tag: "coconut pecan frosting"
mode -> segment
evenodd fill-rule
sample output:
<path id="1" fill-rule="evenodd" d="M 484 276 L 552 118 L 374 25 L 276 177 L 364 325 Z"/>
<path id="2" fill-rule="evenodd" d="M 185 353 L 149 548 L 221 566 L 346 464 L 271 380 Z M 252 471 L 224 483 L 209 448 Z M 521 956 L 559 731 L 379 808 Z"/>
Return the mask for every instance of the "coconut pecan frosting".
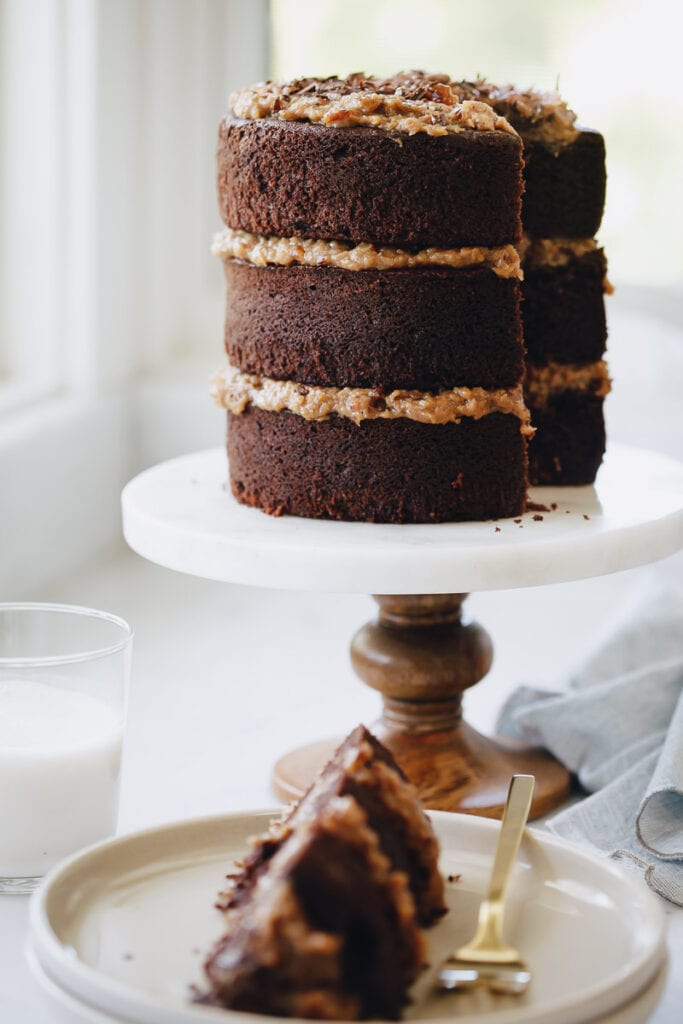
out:
<path id="1" fill-rule="evenodd" d="M 324 79 L 307 78 L 284 82 L 261 82 L 234 93 L 228 104 L 236 117 L 251 119 L 275 118 L 286 121 L 306 121 L 339 128 L 364 126 L 410 134 L 421 132 L 436 136 L 469 130 L 482 131 L 500 131 L 516 135 L 515 129 L 486 102 L 465 98 L 461 101 L 439 78 L 445 76 L 425 76 L 418 72 L 382 80 L 359 74 L 352 75 L 345 79 L 332 78 Z"/>
<path id="2" fill-rule="evenodd" d="M 533 435 L 529 412 L 524 402 L 521 385 L 506 389 L 487 390 L 477 387 L 457 387 L 436 393 L 413 390 L 398 389 L 387 392 L 374 388 L 308 386 L 295 381 L 272 379 L 242 372 L 230 364 L 213 376 L 211 394 L 217 404 L 238 416 L 251 405 L 269 412 L 289 411 L 307 420 L 323 421 L 334 415 L 349 419 L 358 424 L 369 419 L 408 419 L 427 424 L 443 424 L 460 421 L 464 417 L 478 419 L 496 412 L 517 416 L 520 421 L 520 432 L 527 437 Z"/>
<path id="3" fill-rule="evenodd" d="M 345 78 L 301 78 L 286 82 L 262 82 L 233 94 L 229 104 L 235 116 L 247 118 L 276 117 L 285 120 L 310 120 L 340 127 L 362 124 L 409 131 L 427 131 L 438 134 L 467 129 L 518 132 L 528 139 L 554 144 L 563 144 L 573 141 L 577 134 L 576 115 L 562 99 L 557 91 L 521 90 L 511 85 L 498 86 L 481 79 L 474 81 L 453 81 L 447 74 L 429 74 L 416 70 L 400 73 L 384 79 L 357 72 Z"/>

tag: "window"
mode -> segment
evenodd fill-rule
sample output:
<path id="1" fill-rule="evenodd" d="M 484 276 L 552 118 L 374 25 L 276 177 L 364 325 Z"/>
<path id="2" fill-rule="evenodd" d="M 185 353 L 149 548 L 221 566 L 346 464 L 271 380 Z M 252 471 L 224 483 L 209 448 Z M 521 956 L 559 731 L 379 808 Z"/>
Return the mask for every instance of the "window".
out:
<path id="1" fill-rule="evenodd" d="M 9 0 L 2 7 L 0 83 L 3 162 L 0 180 L 0 209 L 2 221 L 0 267 L 0 411 L 35 401 L 57 392 L 63 381 L 63 362 L 57 357 L 63 345 L 64 311 L 63 267 L 65 254 L 60 251 L 65 234 L 66 203 L 65 130 L 67 75 L 62 37 L 64 26 L 58 3 Z"/>
<path id="2" fill-rule="evenodd" d="M 70 569 L 120 539 L 119 495 L 122 484 L 146 461 L 174 453 L 176 438 L 196 443 L 195 423 L 214 412 L 206 394 L 208 374 L 220 360 L 223 295 L 220 268 L 209 254 L 212 233 L 218 226 L 214 185 L 214 139 L 231 88 L 267 75 L 268 0 L 5 0 L 0 7 L 0 269 L 0 594 L 6 598 Z M 174 379 L 150 395 L 149 380 Z M 223 432 L 216 412 L 215 438 Z"/>

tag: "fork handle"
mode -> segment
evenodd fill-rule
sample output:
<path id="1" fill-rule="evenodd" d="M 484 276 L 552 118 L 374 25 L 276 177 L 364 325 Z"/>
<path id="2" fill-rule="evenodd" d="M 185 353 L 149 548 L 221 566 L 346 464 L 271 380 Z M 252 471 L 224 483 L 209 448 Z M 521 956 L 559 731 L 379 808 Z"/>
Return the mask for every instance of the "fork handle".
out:
<path id="1" fill-rule="evenodd" d="M 521 841 L 530 810 L 534 787 L 534 775 L 513 775 L 510 785 L 499 834 L 488 890 L 487 899 L 492 902 L 503 903 L 510 878 L 512 869 L 517 857 Z"/>

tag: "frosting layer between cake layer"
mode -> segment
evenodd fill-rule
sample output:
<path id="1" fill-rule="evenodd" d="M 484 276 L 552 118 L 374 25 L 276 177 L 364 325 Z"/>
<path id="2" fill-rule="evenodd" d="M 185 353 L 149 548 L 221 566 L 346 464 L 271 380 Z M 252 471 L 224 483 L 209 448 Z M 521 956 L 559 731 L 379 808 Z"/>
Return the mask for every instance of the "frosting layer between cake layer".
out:
<path id="1" fill-rule="evenodd" d="M 488 267 L 500 277 L 522 279 L 519 254 L 513 245 L 494 247 L 474 246 L 446 249 L 432 246 L 412 252 L 399 248 L 374 245 L 366 241 L 356 244 L 327 240 L 292 237 L 287 238 L 261 235 L 227 227 L 215 236 L 211 252 L 222 259 L 238 259 L 256 266 L 288 266 L 295 264 L 306 266 L 327 266 L 350 271 L 383 270 L 429 266 L 447 266 L 455 268 L 466 268 L 483 265 Z"/>
<path id="2" fill-rule="evenodd" d="M 321 387 L 305 385 L 294 381 L 274 380 L 240 372 L 236 368 L 229 366 L 216 375 L 212 384 L 212 395 L 218 404 L 238 416 L 250 405 L 268 412 L 280 412 L 287 410 L 309 421 L 324 421 L 334 415 L 360 423 L 367 420 L 387 420 L 408 419 L 421 423 L 434 425 L 456 423 L 463 418 L 480 419 L 494 413 L 510 414 L 520 419 L 520 432 L 527 436 L 534 435 L 520 385 L 509 389 L 454 388 L 435 393 L 407 390 L 395 390 L 387 394 L 377 389 Z"/>
<path id="3" fill-rule="evenodd" d="M 524 233 L 518 248 L 521 259 L 526 267 L 554 267 L 563 266 L 575 259 L 597 250 L 597 240 L 593 238 L 580 239 L 568 238 L 536 238 Z"/>
<path id="4" fill-rule="evenodd" d="M 592 364 L 582 365 L 550 362 L 543 366 L 527 365 L 524 387 L 525 396 L 534 407 L 543 406 L 553 396 L 570 390 L 589 394 L 598 398 L 603 398 L 610 392 L 611 384 L 607 364 L 603 359 Z"/>

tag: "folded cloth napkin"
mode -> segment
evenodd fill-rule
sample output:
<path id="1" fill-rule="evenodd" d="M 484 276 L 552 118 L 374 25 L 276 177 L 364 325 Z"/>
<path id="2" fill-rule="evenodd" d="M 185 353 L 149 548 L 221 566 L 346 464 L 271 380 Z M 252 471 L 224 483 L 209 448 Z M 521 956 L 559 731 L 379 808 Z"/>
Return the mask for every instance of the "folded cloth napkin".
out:
<path id="1" fill-rule="evenodd" d="M 546 747 L 573 773 L 590 795 L 560 812 L 545 823 L 551 832 L 581 844 L 588 844 L 643 874 L 650 888 L 673 903 L 683 907 L 683 593 L 670 589 L 646 597 L 636 608 L 621 616 L 607 637 L 558 693 L 523 686 L 511 695 L 501 711 L 497 726 L 499 732 Z"/>

